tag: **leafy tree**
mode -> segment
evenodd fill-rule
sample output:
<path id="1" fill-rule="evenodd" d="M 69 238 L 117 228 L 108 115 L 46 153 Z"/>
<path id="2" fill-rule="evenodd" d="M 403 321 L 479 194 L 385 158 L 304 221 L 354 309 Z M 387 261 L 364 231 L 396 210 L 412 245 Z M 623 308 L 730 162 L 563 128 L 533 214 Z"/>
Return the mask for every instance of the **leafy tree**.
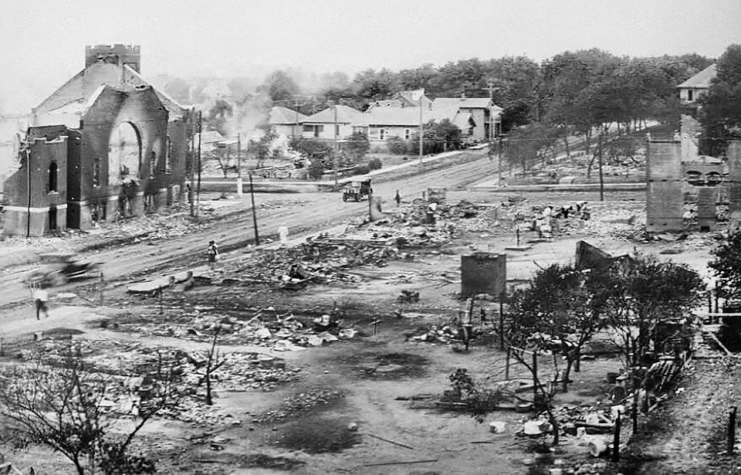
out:
<path id="1" fill-rule="evenodd" d="M 707 94 L 700 99 L 699 119 L 704 128 L 701 138 L 700 147 L 702 153 L 715 156 L 720 156 L 724 154 L 730 140 L 741 138 L 741 44 L 730 45 L 717 61 L 717 77 L 713 82 Z"/>
<path id="2" fill-rule="evenodd" d="M 566 359 L 566 366 L 563 378 L 563 390 L 567 391 L 570 372 L 583 347 L 605 324 L 605 311 L 608 300 L 608 289 L 604 285 L 604 270 L 596 269 L 577 269 L 568 265 L 555 264 L 535 272 L 528 289 L 516 294 L 510 302 L 509 311 L 513 321 L 508 331 L 510 341 L 516 342 L 522 348 L 538 351 L 548 350 L 560 352 Z"/>
<path id="3" fill-rule="evenodd" d="M 430 121 L 423 126 L 423 140 L 424 154 L 432 154 L 439 153 L 460 148 L 461 142 L 461 132 L 459 128 L 447 119 L 444 119 L 440 122 Z M 411 142 L 418 153 L 419 149 L 419 132 L 412 136 Z"/>
<path id="4" fill-rule="evenodd" d="M 509 133 L 503 143 L 503 149 L 504 155 L 508 163 L 513 166 L 519 166 L 525 171 L 538 161 L 545 162 L 548 153 L 553 153 L 553 149 L 561 133 L 559 128 L 551 127 L 541 123 L 533 123 L 528 125 L 516 128 Z"/>
<path id="5" fill-rule="evenodd" d="M 274 131 L 268 130 L 258 141 L 250 140 L 249 147 L 251 153 L 255 158 L 257 162 L 255 168 L 263 168 L 265 160 L 272 158 L 273 153 L 271 148 L 274 141 L 278 136 Z"/>
<path id="6" fill-rule="evenodd" d="M 260 86 L 259 90 L 267 94 L 270 99 L 274 102 L 286 101 L 293 99 L 295 95 L 299 93 L 300 89 L 298 85 L 294 80 L 286 71 L 281 70 L 277 70 L 273 72 L 266 78 L 264 83 Z"/>
<path id="7" fill-rule="evenodd" d="M 612 288 L 609 298 L 608 313 L 611 325 L 616 331 L 626 364 L 630 367 L 641 367 L 647 360 L 646 356 L 652 347 L 662 347 L 665 342 L 656 341 L 656 327 L 662 322 L 688 315 L 703 299 L 704 284 L 699 274 L 686 265 L 660 261 L 655 257 L 638 254 L 628 263 L 614 264 L 608 285 Z"/>
<path id="8" fill-rule="evenodd" d="M 369 69 L 361 72 L 356 75 L 353 81 L 356 95 L 367 101 L 372 101 L 386 98 L 399 90 L 397 74 L 385 68 L 379 71 L 373 69 Z"/>
<path id="9" fill-rule="evenodd" d="M 311 178 L 316 179 L 320 179 L 323 175 L 325 170 L 324 163 L 319 159 L 311 159 L 308 169 L 308 174 Z"/>
<path id="10" fill-rule="evenodd" d="M 741 297 L 741 233 L 737 232 L 728 237 L 726 241 L 712 251 L 714 258 L 708 265 L 714 272 L 719 279 L 719 286 L 720 296 L 725 299 L 738 301 Z"/>
<path id="11" fill-rule="evenodd" d="M 226 125 L 227 121 L 233 114 L 233 106 L 228 102 L 222 99 L 218 99 L 215 103 L 209 110 L 206 121 L 208 129 L 217 131 L 223 135 L 227 135 Z"/>
<path id="12" fill-rule="evenodd" d="M 519 112 L 513 116 L 518 118 L 524 111 L 524 116 L 508 127 L 503 124 L 506 130 L 514 126 L 522 125 L 532 120 L 539 120 L 543 99 L 541 95 L 542 77 L 540 65 L 525 56 L 511 57 L 507 56 L 497 59 L 492 59 L 484 63 L 487 84 L 492 86 L 493 101 L 505 109 L 505 116 L 507 109 Z"/>
<path id="13" fill-rule="evenodd" d="M 425 89 L 426 94 L 435 94 L 439 92 L 437 89 L 439 82 L 439 71 L 432 64 L 426 63 L 420 67 L 413 69 L 400 70 L 399 75 L 399 87 L 403 90 L 412 90 Z"/>
<path id="14" fill-rule="evenodd" d="M 343 150 L 347 156 L 348 159 L 351 164 L 356 164 L 363 160 L 370 149 L 370 143 L 367 135 L 361 132 L 356 132 L 345 139 L 343 146 Z"/>

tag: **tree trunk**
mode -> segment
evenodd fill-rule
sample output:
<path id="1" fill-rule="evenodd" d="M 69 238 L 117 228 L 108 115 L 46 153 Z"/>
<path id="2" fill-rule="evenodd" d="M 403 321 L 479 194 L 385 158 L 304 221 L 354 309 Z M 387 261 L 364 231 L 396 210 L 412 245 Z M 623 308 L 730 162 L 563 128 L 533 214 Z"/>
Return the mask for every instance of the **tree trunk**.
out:
<path id="1" fill-rule="evenodd" d="M 585 133 L 585 153 L 588 154 L 590 153 L 590 141 L 592 133 L 591 128 L 588 128 Z"/>
<path id="2" fill-rule="evenodd" d="M 210 406 L 211 405 L 213 405 L 212 395 L 211 388 L 211 380 L 210 363 L 208 369 L 207 367 L 206 376 L 206 404 Z"/>
<path id="3" fill-rule="evenodd" d="M 553 428 L 553 440 L 552 445 L 556 447 L 559 443 L 559 434 L 560 430 L 558 422 L 551 408 L 550 403 L 547 406 L 547 412 L 549 421 Z"/>
<path id="4" fill-rule="evenodd" d="M 564 132 L 564 137 L 563 137 L 567 158 L 571 159 L 570 152 L 570 146 L 568 140 L 569 136 L 567 128 Z"/>
<path id="5" fill-rule="evenodd" d="M 562 391 L 566 394 L 568 391 L 568 386 L 569 378 L 572 366 L 574 361 L 574 357 L 570 354 L 568 355 L 565 370 L 563 376 L 562 387 Z"/>

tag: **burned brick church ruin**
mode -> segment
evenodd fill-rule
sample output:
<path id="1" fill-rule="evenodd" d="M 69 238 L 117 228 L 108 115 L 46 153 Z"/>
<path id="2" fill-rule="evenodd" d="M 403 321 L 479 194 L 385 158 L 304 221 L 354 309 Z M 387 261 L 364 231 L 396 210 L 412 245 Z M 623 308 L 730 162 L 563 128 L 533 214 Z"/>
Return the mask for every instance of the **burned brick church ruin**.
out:
<path id="1" fill-rule="evenodd" d="M 85 69 L 76 75 L 33 110 L 25 141 L 20 148 L 17 171 L 5 181 L 4 190 L 6 200 L 4 229 L 6 235 L 38 236 L 67 228 L 89 229 L 96 222 L 105 222 L 155 211 L 183 198 L 186 173 L 189 121 L 193 113 L 150 84 L 140 75 L 140 47 L 116 44 L 85 47 Z"/>

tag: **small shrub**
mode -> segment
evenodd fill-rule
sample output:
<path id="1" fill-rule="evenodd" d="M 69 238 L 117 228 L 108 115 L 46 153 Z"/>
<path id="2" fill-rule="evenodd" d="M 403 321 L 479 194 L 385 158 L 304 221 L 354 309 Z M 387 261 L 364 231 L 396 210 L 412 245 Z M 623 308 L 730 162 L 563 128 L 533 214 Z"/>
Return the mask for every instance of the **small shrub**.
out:
<path id="1" fill-rule="evenodd" d="M 402 138 L 395 136 L 391 136 L 386 141 L 386 145 L 389 153 L 400 155 L 407 153 L 407 143 Z"/>
<path id="2" fill-rule="evenodd" d="M 360 165 L 356 167 L 355 166 L 354 174 L 359 175 L 364 175 L 370 172 L 370 168 L 366 165 Z"/>
<path id="3" fill-rule="evenodd" d="M 324 166 L 321 160 L 317 159 L 313 159 L 308 168 L 308 173 L 310 177 L 314 179 L 318 179 L 322 177 L 324 172 Z"/>
<path id="4" fill-rule="evenodd" d="M 381 159 L 377 157 L 374 157 L 369 160 L 367 165 L 370 170 L 376 170 L 381 169 L 383 164 Z"/>

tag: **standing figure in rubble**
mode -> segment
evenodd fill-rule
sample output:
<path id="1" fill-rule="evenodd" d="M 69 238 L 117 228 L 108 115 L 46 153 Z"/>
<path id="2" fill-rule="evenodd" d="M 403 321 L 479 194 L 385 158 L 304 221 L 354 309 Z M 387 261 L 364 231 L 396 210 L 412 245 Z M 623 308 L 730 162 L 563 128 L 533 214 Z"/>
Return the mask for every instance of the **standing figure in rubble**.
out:
<path id="1" fill-rule="evenodd" d="M 399 195 L 399 190 L 396 190 L 396 193 L 394 199 L 396 201 L 397 207 L 400 206 L 401 198 L 400 193 Z"/>
<path id="2" fill-rule="evenodd" d="M 38 287 L 33 290 L 33 298 L 35 303 L 37 320 L 40 320 L 40 315 L 42 311 L 47 319 L 48 317 L 48 309 L 47 305 L 48 297 L 48 293 L 42 288 Z"/>
<path id="3" fill-rule="evenodd" d="M 215 264 L 219 257 L 218 245 L 217 247 L 214 240 L 210 240 L 207 252 L 209 268 L 212 270 L 215 268 Z"/>

